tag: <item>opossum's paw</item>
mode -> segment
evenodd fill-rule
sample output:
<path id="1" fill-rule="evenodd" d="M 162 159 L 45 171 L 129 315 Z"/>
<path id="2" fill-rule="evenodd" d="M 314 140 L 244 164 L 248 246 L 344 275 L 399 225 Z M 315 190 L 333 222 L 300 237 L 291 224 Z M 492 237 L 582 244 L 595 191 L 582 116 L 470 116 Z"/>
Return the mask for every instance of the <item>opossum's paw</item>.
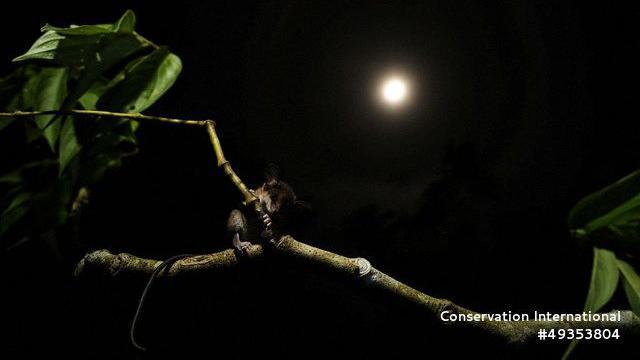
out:
<path id="1" fill-rule="evenodd" d="M 236 233 L 233 238 L 233 241 L 232 241 L 234 248 L 242 254 L 245 255 L 252 244 L 249 242 L 240 240 L 239 234 Z"/>

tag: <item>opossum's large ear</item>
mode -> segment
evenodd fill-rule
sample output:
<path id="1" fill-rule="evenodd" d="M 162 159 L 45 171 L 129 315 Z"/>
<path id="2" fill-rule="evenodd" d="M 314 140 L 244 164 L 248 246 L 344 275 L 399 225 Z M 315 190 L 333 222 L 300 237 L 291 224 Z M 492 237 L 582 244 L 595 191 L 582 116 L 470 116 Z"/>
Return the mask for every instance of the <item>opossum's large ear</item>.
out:
<path id="1" fill-rule="evenodd" d="M 275 163 L 271 162 L 269 163 L 268 163 L 265 169 L 264 175 L 265 179 L 265 183 L 269 185 L 274 185 L 278 183 L 280 179 L 280 170 L 279 166 Z"/>

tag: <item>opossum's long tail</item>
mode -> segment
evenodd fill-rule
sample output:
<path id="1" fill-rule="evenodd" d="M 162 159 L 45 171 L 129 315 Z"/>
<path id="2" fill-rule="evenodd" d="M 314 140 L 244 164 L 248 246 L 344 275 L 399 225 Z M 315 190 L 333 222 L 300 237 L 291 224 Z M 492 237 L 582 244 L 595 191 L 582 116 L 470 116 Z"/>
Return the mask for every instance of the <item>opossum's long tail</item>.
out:
<path id="1" fill-rule="evenodd" d="M 135 339 L 135 330 L 145 301 L 149 290 L 151 286 L 154 281 L 162 271 L 166 268 L 170 268 L 173 263 L 178 260 L 184 258 L 190 257 L 195 255 L 189 254 L 179 254 L 171 257 L 161 263 L 155 268 L 148 281 L 143 291 L 139 300 L 137 308 L 134 316 L 132 322 L 130 329 L 130 339 L 134 347 L 142 351 L 146 351 L 146 348 L 140 345 Z"/>

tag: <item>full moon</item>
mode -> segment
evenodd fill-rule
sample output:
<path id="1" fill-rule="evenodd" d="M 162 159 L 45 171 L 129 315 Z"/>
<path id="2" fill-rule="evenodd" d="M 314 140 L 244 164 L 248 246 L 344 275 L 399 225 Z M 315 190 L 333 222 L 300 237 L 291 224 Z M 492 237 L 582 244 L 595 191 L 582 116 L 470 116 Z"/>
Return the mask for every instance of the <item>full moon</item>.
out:
<path id="1" fill-rule="evenodd" d="M 408 93 L 408 89 L 406 81 L 402 79 L 397 77 L 393 77 L 388 79 L 383 82 L 381 89 L 382 99 L 388 104 L 392 105 L 396 105 L 400 104 L 406 100 Z"/>

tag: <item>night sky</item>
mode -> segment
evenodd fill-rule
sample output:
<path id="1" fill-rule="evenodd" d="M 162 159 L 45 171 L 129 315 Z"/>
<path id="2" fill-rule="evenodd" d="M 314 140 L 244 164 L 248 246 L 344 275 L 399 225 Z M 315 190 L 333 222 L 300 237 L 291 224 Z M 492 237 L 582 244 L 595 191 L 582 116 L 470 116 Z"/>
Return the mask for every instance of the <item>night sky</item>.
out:
<path id="1" fill-rule="evenodd" d="M 171 3 L 93 2 L 78 6 L 18 4 L 0 24 L 3 35 L 0 67 L 5 74 L 13 67 L 9 60 L 28 49 L 43 24 L 114 22 L 128 7 L 137 12 L 139 33 L 155 42 L 168 45 L 183 60 L 184 70 L 173 88 L 146 113 L 182 118 L 215 120 L 226 155 L 238 173 L 250 186 L 258 186 L 265 163 L 276 161 L 299 197 L 313 204 L 314 214 L 300 234 L 300 240 L 349 256 L 366 256 L 376 267 L 430 295 L 448 298 L 477 311 L 578 311 L 584 305 L 591 264 L 591 248 L 569 238 L 565 217 L 578 199 L 640 167 L 637 85 L 640 79 L 638 27 L 639 7 L 605 3 L 524 1 L 420 1 L 416 2 L 350 1 L 285 1 L 243 2 L 196 1 Z M 292 311 L 284 320 L 258 314 L 269 286 L 262 283 L 252 290 L 234 288 L 237 296 L 250 295 L 239 321 L 266 336 L 248 350 L 242 341 L 207 328 L 222 306 L 232 314 L 234 296 L 220 300 L 214 288 L 200 293 L 201 284 L 165 285 L 157 294 L 146 336 L 179 355 L 186 348 L 205 351 L 222 343 L 232 355 L 263 354 L 292 358 L 316 343 L 324 347 L 318 354 L 339 356 L 338 348 L 367 359 L 390 347 L 405 355 L 422 348 L 422 333 L 405 329 L 414 325 L 411 311 L 384 299 L 377 302 L 331 278 L 285 272 L 297 281 L 276 284 L 286 298 L 266 302 Z M 160 124 L 145 124 L 139 130 L 140 152 L 96 188 L 83 224 L 84 251 L 102 248 L 159 258 L 186 252 L 213 252 L 230 246 L 223 236 L 227 213 L 242 199 L 218 170 L 205 131 Z M 143 283 L 86 285 L 71 281 L 73 259 L 55 260 L 43 244 L 30 244 L 3 258 L 3 297 L 10 299 L 7 348 L 27 354 L 39 344 L 67 357 L 134 356 L 127 342 L 127 326 Z M 382 77 L 396 71 L 411 80 L 411 102 L 393 111 L 380 103 L 377 91 Z M 154 331 L 151 327 L 186 322 L 184 334 L 172 339 L 176 330 Z M 559 359 L 563 345 L 554 344 L 540 350 L 546 356 Z M 279 336 L 300 341 L 296 346 L 270 346 Z M 445 345 L 461 340 L 447 338 L 427 331 Z M 300 317 L 293 313 L 321 308 L 317 314 Z M 36 267 L 25 262 L 34 257 L 43 260 Z M 325 331 L 332 324 L 340 324 L 342 331 Z M 359 343 L 346 340 L 353 330 Z M 239 277 L 261 282 L 244 273 Z M 584 346 L 580 355 L 593 354 Z"/>

